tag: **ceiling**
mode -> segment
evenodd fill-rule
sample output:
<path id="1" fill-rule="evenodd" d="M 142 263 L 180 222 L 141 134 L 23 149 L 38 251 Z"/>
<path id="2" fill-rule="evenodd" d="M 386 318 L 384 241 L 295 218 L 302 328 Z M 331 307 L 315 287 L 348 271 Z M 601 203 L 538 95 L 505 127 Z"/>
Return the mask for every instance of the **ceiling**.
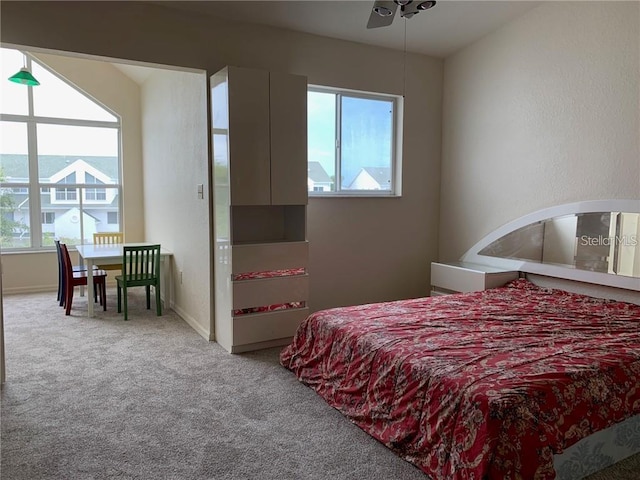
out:
<path id="1" fill-rule="evenodd" d="M 538 5 L 542 1 L 529 1 L 439 0 L 434 8 L 422 12 L 407 20 L 401 18 L 399 9 L 391 26 L 368 30 L 366 26 L 374 0 L 346 1 L 327 0 L 323 1 L 306 0 L 254 1 L 245 0 L 225 1 L 199 1 L 181 0 L 177 1 L 158 1 L 154 3 L 168 7 L 250 23 L 255 23 L 400 50 L 404 50 L 406 23 L 406 50 L 412 52 L 443 58 L 486 35 Z"/>

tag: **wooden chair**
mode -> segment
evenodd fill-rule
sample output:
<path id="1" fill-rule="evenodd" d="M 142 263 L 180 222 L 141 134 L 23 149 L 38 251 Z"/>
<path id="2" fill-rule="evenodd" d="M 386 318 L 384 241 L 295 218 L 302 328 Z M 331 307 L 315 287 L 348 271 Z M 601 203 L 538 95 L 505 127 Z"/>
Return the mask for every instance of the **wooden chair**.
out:
<path id="1" fill-rule="evenodd" d="M 124 243 L 124 238 L 122 232 L 101 232 L 99 233 L 93 233 L 93 241 L 94 245 L 105 245 L 120 244 Z M 98 268 L 105 270 L 122 270 L 122 264 L 104 264 L 102 265 L 98 265 Z"/>
<path id="2" fill-rule="evenodd" d="M 76 286 L 87 285 L 87 271 L 73 271 L 70 258 L 66 244 L 59 243 L 63 265 L 64 285 L 64 292 L 63 305 L 66 309 L 65 314 L 69 316 L 72 304 L 74 287 Z M 98 269 L 93 271 L 94 291 L 98 293 L 99 298 L 104 311 L 106 311 L 106 280 L 107 272 Z"/>
<path id="3" fill-rule="evenodd" d="M 123 246 L 122 275 L 116 276 L 117 287 L 118 313 L 122 311 L 121 306 L 122 290 L 124 290 L 124 320 L 128 320 L 127 291 L 129 287 L 146 286 L 146 307 L 150 310 L 150 287 L 153 286 L 155 290 L 157 316 L 162 316 L 162 310 L 160 296 L 160 251 L 161 247 L 158 243 L 157 245 L 137 246 Z"/>
<path id="4" fill-rule="evenodd" d="M 101 232 L 99 233 L 93 233 L 93 243 L 98 245 L 109 244 L 123 244 L 123 232 Z"/>
<path id="5" fill-rule="evenodd" d="M 64 272 L 63 261 L 60 244 L 60 240 L 54 240 L 56 247 L 58 263 L 58 292 L 57 301 L 59 302 L 59 306 L 64 306 L 65 292 L 65 277 Z M 86 271 L 86 266 L 82 265 L 72 266 L 73 272 L 79 272 Z M 97 292 L 94 288 L 94 300 L 97 301 Z M 98 267 L 94 265 L 94 270 L 98 269 Z"/>

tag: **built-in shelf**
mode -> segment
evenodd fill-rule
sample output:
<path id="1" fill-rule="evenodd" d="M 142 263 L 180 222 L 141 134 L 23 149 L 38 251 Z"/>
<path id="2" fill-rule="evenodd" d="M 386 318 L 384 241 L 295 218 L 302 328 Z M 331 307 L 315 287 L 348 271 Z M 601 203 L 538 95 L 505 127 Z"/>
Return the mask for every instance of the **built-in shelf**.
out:
<path id="1" fill-rule="evenodd" d="M 232 240 L 233 244 L 302 241 L 306 239 L 306 205 L 273 205 L 265 206 L 231 206 Z"/>

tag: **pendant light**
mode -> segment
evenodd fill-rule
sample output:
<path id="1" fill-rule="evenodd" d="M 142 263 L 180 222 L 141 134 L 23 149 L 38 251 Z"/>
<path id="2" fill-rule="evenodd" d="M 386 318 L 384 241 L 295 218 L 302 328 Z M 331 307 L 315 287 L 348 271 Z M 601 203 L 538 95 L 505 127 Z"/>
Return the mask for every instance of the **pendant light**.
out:
<path id="1" fill-rule="evenodd" d="M 40 85 L 39 81 L 33 76 L 30 70 L 27 66 L 26 61 L 27 63 L 26 56 L 24 56 L 24 66 L 15 74 L 8 78 L 8 80 L 17 83 L 28 86 L 35 86 Z"/>

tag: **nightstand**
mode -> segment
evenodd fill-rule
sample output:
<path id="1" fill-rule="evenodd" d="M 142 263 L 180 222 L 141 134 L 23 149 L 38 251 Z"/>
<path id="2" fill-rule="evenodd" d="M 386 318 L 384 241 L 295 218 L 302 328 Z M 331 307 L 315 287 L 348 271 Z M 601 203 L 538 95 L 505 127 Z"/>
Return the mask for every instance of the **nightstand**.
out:
<path id="1" fill-rule="evenodd" d="M 512 271 L 484 265 L 460 262 L 440 263 L 432 262 L 431 267 L 431 296 L 441 295 L 453 293 L 479 291 L 501 286 L 512 280 L 516 279 L 519 275 L 517 271 Z"/>

